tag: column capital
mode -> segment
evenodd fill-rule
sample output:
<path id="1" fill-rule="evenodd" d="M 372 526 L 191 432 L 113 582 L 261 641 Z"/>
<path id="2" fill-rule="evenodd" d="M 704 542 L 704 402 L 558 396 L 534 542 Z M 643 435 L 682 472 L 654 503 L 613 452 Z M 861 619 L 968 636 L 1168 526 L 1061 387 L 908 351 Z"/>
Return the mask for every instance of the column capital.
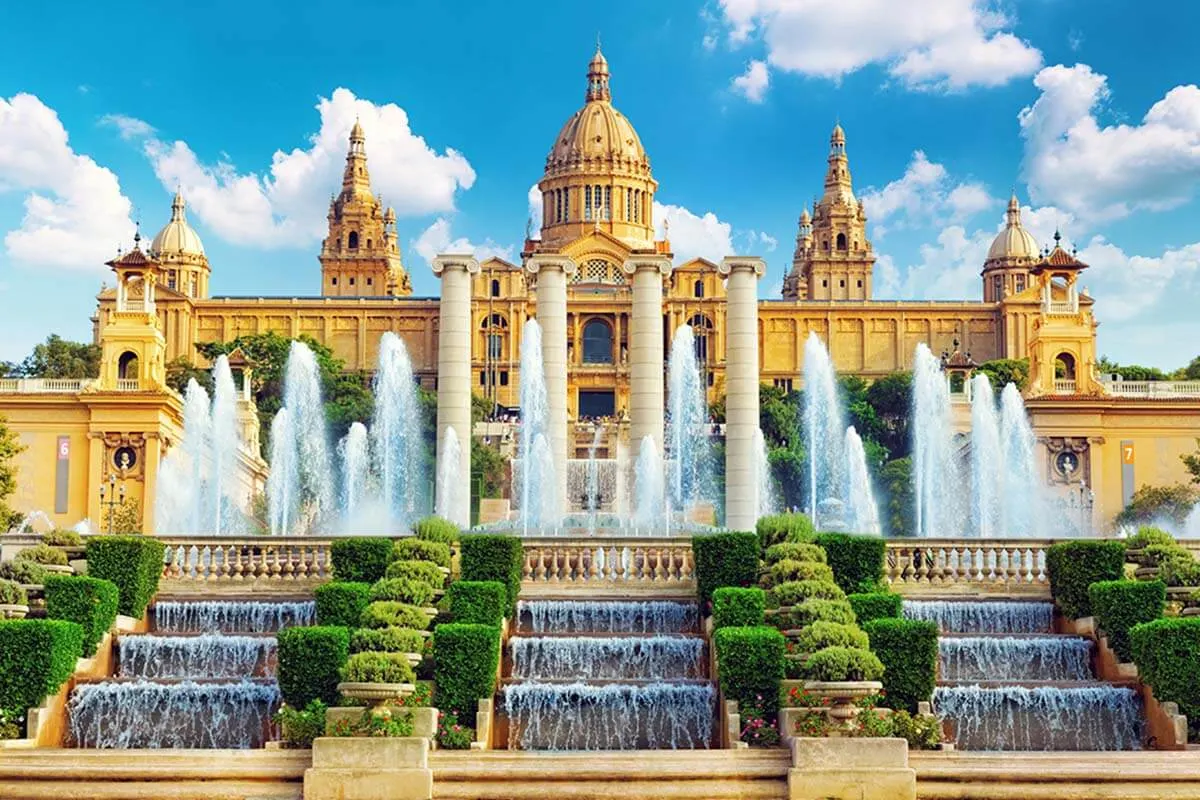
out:
<path id="1" fill-rule="evenodd" d="M 669 277 L 673 269 L 671 258 L 665 255 L 650 255 L 629 258 L 622 265 L 622 270 L 629 275 L 634 275 L 639 269 L 657 270 L 663 278 Z"/>
<path id="2" fill-rule="evenodd" d="M 760 277 L 765 273 L 766 265 L 763 259 L 751 256 L 728 256 L 723 258 L 718 266 L 719 275 L 727 276 L 738 270 L 748 270 L 753 272 L 755 277 Z"/>
<path id="3" fill-rule="evenodd" d="M 434 275 L 441 276 L 446 270 L 462 269 L 470 275 L 476 275 L 481 271 L 478 261 L 470 255 L 462 255 L 444 254 L 436 256 L 431 266 Z"/>
<path id="4" fill-rule="evenodd" d="M 579 267 L 569 256 L 558 254 L 555 255 L 535 255 L 526 260 L 524 267 L 526 273 L 535 276 L 543 270 L 556 268 L 562 270 L 566 276 L 574 275 Z"/>

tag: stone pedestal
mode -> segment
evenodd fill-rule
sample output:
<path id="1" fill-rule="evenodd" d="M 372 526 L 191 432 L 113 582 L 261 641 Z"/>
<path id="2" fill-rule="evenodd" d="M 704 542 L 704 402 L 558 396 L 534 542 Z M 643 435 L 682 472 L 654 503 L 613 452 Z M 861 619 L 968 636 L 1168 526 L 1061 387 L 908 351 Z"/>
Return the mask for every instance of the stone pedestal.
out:
<path id="1" fill-rule="evenodd" d="M 765 271 L 764 261 L 756 258 L 725 257 L 719 267 L 719 272 L 727 278 L 726 352 L 726 526 L 733 530 L 754 530 L 758 514 L 758 482 L 756 474 L 755 436 L 759 426 L 759 369 L 757 280 Z"/>
<path id="2" fill-rule="evenodd" d="M 442 280 L 438 327 L 437 441 L 436 446 L 437 470 L 435 474 L 436 490 L 441 496 L 436 498 L 435 507 L 441 509 L 451 521 L 463 527 L 470 525 L 470 460 L 471 428 L 471 280 L 480 270 L 478 262 L 469 256 L 444 255 L 436 257 L 431 268 Z M 457 478 L 449 481 L 436 480 L 444 474 L 446 430 L 453 428 L 459 444 L 459 458 L 454 473 Z"/>
<path id="3" fill-rule="evenodd" d="M 558 515 L 565 512 L 568 450 L 567 397 L 567 279 L 576 272 L 576 264 L 564 255 L 534 256 L 527 261 L 526 270 L 536 280 L 536 317 L 542 331 L 542 348 L 545 382 L 547 394 L 548 434 L 556 478 L 556 508 Z"/>
<path id="4" fill-rule="evenodd" d="M 641 443 L 646 436 L 650 436 L 659 452 L 663 454 L 665 407 L 664 370 L 666 361 L 664 351 L 663 296 L 663 280 L 671 274 L 671 262 L 667 256 L 652 256 L 628 260 L 622 267 L 632 278 L 632 312 L 629 335 L 630 390 L 630 439 L 635 460 L 640 450 Z"/>
<path id="5" fill-rule="evenodd" d="M 792 740 L 793 767 L 788 772 L 788 800 L 916 800 L 916 772 L 908 766 L 907 742 L 902 739 L 886 738 L 797 738 Z"/>
<path id="6" fill-rule="evenodd" d="M 304 800 L 431 800 L 433 781 L 428 759 L 429 740 L 416 737 L 394 738 L 367 738 L 355 737 L 335 738 L 324 737 L 314 740 L 312 750 L 312 766 L 304 775 Z"/>

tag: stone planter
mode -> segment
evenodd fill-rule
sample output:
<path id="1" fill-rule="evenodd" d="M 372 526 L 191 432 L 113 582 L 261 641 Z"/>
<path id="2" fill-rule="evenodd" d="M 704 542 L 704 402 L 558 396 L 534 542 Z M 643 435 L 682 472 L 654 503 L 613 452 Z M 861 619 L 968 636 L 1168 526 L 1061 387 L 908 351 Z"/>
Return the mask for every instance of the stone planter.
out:
<path id="1" fill-rule="evenodd" d="M 337 685 L 337 691 L 344 696 L 352 699 L 365 701 L 370 704 L 372 713 L 381 709 L 387 701 L 399 700 L 414 693 L 416 688 L 414 684 L 408 683 L 374 683 L 342 682 Z"/>
<path id="2" fill-rule="evenodd" d="M 877 681 L 840 681 L 834 682 L 810 681 L 805 684 L 805 689 L 813 695 L 826 701 L 829 707 L 828 716 L 832 727 L 831 735 L 840 735 L 852 727 L 861 710 L 855 703 L 861 699 L 879 693 L 882 689 L 882 683 Z"/>
<path id="3" fill-rule="evenodd" d="M 23 619 L 29 612 L 30 606 L 22 604 L 0 604 L 0 618 L 7 619 Z"/>
<path id="4" fill-rule="evenodd" d="M 48 573 L 53 574 L 65 575 L 70 576 L 75 574 L 75 571 L 72 567 L 64 565 L 41 565 Z"/>

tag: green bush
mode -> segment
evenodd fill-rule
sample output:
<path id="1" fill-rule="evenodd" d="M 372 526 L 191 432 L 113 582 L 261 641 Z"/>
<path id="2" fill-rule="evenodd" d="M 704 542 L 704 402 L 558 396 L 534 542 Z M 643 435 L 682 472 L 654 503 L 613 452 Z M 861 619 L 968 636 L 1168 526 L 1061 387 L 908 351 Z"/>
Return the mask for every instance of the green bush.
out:
<path id="1" fill-rule="evenodd" d="M 720 687 L 726 700 L 736 700 L 740 703 L 759 703 L 757 698 L 762 697 L 761 706 L 765 712 L 772 712 L 777 708 L 780 691 L 780 682 L 784 675 L 785 638 L 777 629 L 763 626 L 721 628 L 714 633 L 714 642 L 717 654 Z"/>
<path id="2" fill-rule="evenodd" d="M 1136 533 L 1125 540 L 1126 548 L 1130 550 L 1143 549 L 1152 545 L 1174 546 L 1176 543 L 1173 537 L 1163 529 L 1151 526 L 1141 526 Z"/>
<path id="3" fill-rule="evenodd" d="M 1102 632 L 1107 635 L 1109 645 L 1123 663 L 1132 661 L 1132 648 L 1129 632 L 1136 625 L 1155 620 L 1162 616 L 1166 598 L 1166 585 L 1161 581 L 1139 581 L 1118 580 L 1095 582 L 1089 588 L 1089 600 L 1096 623 Z"/>
<path id="4" fill-rule="evenodd" d="M 847 599 L 853 609 L 858 622 L 862 624 L 877 619 L 901 618 L 902 614 L 902 599 L 900 595 L 886 592 L 848 594 Z"/>
<path id="5" fill-rule="evenodd" d="M 48 576 L 44 585 L 46 614 L 48 618 L 71 621 L 79 624 L 83 632 L 83 657 L 91 657 L 104 634 L 112 628 L 116 619 L 119 600 L 118 586 L 109 581 L 91 577 Z"/>
<path id="6" fill-rule="evenodd" d="M 359 626 L 363 613 L 370 601 L 371 587 L 367 583 L 346 581 L 333 581 L 317 587 L 314 592 L 316 619 L 318 625 L 354 628 Z"/>
<path id="7" fill-rule="evenodd" d="M 905 710 L 896 710 L 890 717 L 892 724 L 892 735 L 907 740 L 910 749 L 925 750 L 936 750 L 943 739 L 942 721 L 933 715 L 919 715 L 911 714 Z"/>
<path id="8" fill-rule="evenodd" d="M 277 680 L 283 701 L 294 708 L 305 708 L 312 700 L 320 700 L 327 704 L 335 703 L 339 696 L 336 687 L 340 680 L 340 672 L 348 657 L 350 635 L 347 628 L 340 626 L 287 627 L 277 633 Z"/>
<path id="9" fill-rule="evenodd" d="M 5 579 L 0 579 L 0 604 L 11 605 L 28 605 L 28 600 L 27 594 L 22 585 L 14 581 Z"/>
<path id="10" fill-rule="evenodd" d="M 367 651 L 350 655 L 341 670 L 342 681 L 361 683 L 386 683 L 393 684 L 414 683 L 416 679 L 414 670 L 404 653 L 394 652 L 379 652 Z"/>
<path id="11" fill-rule="evenodd" d="M 108 580 L 117 585 L 120 595 L 118 613 L 139 619 L 144 616 L 146 609 L 157 590 L 163 569 L 165 545 L 159 540 L 148 536 L 128 535 L 124 536 L 92 536 L 87 540 L 86 555 L 88 576 Z"/>
<path id="12" fill-rule="evenodd" d="M 339 581 L 371 584 L 383 577 L 392 558 L 393 545 L 390 539 L 383 537 L 353 537 L 333 539 L 331 546 L 330 555 L 332 563 L 334 579 Z"/>
<path id="13" fill-rule="evenodd" d="M 765 593 L 759 588 L 723 587 L 714 590 L 712 597 L 713 630 L 728 627 L 745 627 L 760 626 L 764 624 Z"/>
<path id="14" fill-rule="evenodd" d="M 845 594 L 837 584 L 830 581 L 795 581 L 781 584 L 770 590 L 770 595 L 773 596 L 779 606 L 791 606 L 810 599 L 845 600 Z"/>
<path id="15" fill-rule="evenodd" d="M 1083 540 L 1056 543 L 1047 552 L 1047 566 L 1052 594 L 1063 614 L 1071 620 L 1092 615 L 1087 588 L 1094 582 L 1122 579 L 1124 573 L 1125 547 L 1121 541 L 1094 541 Z"/>
<path id="16" fill-rule="evenodd" d="M 1142 681 L 1153 688 L 1155 697 L 1161 702 L 1177 702 L 1181 712 L 1192 720 L 1200 718 L 1200 663 L 1200 617 L 1183 617 L 1179 618 L 1163 618 L 1134 626 L 1130 631 L 1133 659 L 1138 668 Z"/>
<path id="17" fill-rule="evenodd" d="M 435 705 L 439 710 L 472 719 L 480 699 L 489 698 L 494 694 L 500 654 L 500 630 L 498 626 L 456 623 L 438 625 L 434 632 Z"/>
<path id="18" fill-rule="evenodd" d="M 903 619 L 878 618 L 862 625 L 870 641 L 870 648 L 885 668 L 883 679 L 885 695 L 883 705 L 916 713 L 917 703 L 929 700 L 935 687 L 939 657 L 937 624 L 932 622 Z"/>
<path id="19" fill-rule="evenodd" d="M 44 544 L 56 547 L 80 547 L 84 544 L 82 536 L 77 531 L 66 529 L 55 529 L 42 534 L 42 541 Z"/>
<path id="20" fill-rule="evenodd" d="M 1200 562 L 1185 548 L 1180 547 L 1173 553 L 1159 564 L 1159 576 L 1166 585 L 1171 587 L 1200 586 Z"/>
<path id="21" fill-rule="evenodd" d="M 406 628 L 391 627 L 379 629 L 359 628 L 351 633 L 349 649 L 351 653 L 369 652 L 423 653 L 426 640 L 421 631 Z"/>
<path id="22" fill-rule="evenodd" d="M 812 654 L 805 662 L 803 668 L 804 677 L 809 680 L 830 682 L 851 681 L 876 681 L 884 674 L 884 666 L 876 655 L 868 650 L 835 646 L 827 647 Z"/>
<path id="23" fill-rule="evenodd" d="M 444 590 L 446 575 L 438 565 L 429 561 L 413 560 L 409 561 L 396 561 L 388 565 L 385 578 L 405 578 L 411 580 L 418 580 L 428 584 L 436 591 Z"/>
<path id="24" fill-rule="evenodd" d="M 443 543 L 414 538 L 404 538 L 395 543 L 392 554 L 392 560 L 399 561 L 426 561 L 447 569 L 451 566 L 452 554 L 449 546 Z"/>
<path id="25" fill-rule="evenodd" d="M 498 581 L 506 586 L 508 616 L 512 616 L 515 609 L 520 588 L 524 555 L 522 542 L 519 537 L 487 534 L 464 535 L 461 541 L 461 579 L 469 581 Z"/>
<path id="26" fill-rule="evenodd" d="M 785 629 L 798 629 L 803 628 L 815 622 L 822 621 L 846 624 L 855 624 L 856 618 L 853 609 L 846 600 L 834 600 L 819 598 L 812 598 L 804 601 L 785 610 L 778 611 L 776 617 L 777 622 L 776 626 Z"/>
<path id="27" fill-rule="evenodd" d="M 275 721 L 281 725 L 281 740 L 286 749 L 310 749 L 314 739 L 325 735 L 327 706 L 319 700 L 313 700 L 302 710 L 283 705 L 275 715 Z"/>
<path id="28" fill-rule="evenodd" d="M 868 636 L 856 625 L 819 621 L 802 628 L 796 639 L 796 644 L 803 653 L 813 653 L 828 647 L 841 647 L 861 649 L 869 649 Z"/>
<path id="29" fill-rule="evenodd" d="M 883 581 L 886 550 L 885 540 L 876 536 L 827 533 L 816 536 L 816 543 L 826 551 L 828 563 L 832 569 L 837 583 L 846 594 L 873 591 Z"/>
<path id="30" fill-rule="evenodd" d="M 66 552 L 43 543 L 40 543 L 19 551 L 14 558 L 20 561 L 27 561 L 37 564 L 43 565 L 66 566 L 68 562 Z"/>
<path id="31" fill-rule="evenodd" d="M 1140 551 L 1148 562 L 1148 566 L 1157 566 L 1170 559 L 1177 558 L 1180 554 L 1189 555 L 1187 550 L 1174 543 L 1164 544 L 1159 544 L 1155 543 L 1147 546 Z"/>
<path id="32" fill-rule="evenodd" d="M 448 591 L 449 605 L 449 612 L 454 622 L 468 624 L 499 625 L 510 609 L 506 586 L 498 581 L 474 581 L 460 580 L 451 584 Z"/>
<path id="33" fill-rule="evenodd" d="M 41 564 L 25 560 L 13 560 L 15 561 L 0 562 L 0 579 L 12 580 L 20 584 L 31 585 L 42 585 L 48 573 Z"/>
<path id="34" fill-rule="evenodd" d="M 370 589 L 370 600 L 375 601 L 396 601 L 419 606 L 427 606 L 433 601 L 434 591 L 428 583 L 406 578 L 397 577 L 395 578 L 384 578 L 376 582 Z"/>
<path id="35" fill-rule="evenodd" d="M 393 601 L 376 601 L 370 603 L 363 612 L 360 622 L 362 627 L 371 628 L 378 628 L 397 627 L 424 630 L 428 628 L 431 621 L 430 617 L 420 607 Z"/>
<path id="36" fill-rule="evenodd" d="M 460 540 L 461 532 L 457 525 L 446 519 L 434 516 L 430 516 L 417 521 L 413 526 L 413 532 L 418 539 L 452 545 Z"/>
<path id="37" fill-rule="evenodd" d="M 803 580 L 816 581 L 834 582 L 834 575 L 828 564 L 811 561 L 800 561 L 789 559 L 783 559 L 771 565 L 765 577 L 768 587 L 784 583 Z"/>
<path id="38" fill-rule="evenodd" d="M 82 655 L 83 631 L 79 625 L 70 621 L 38 619 L 0 620 L 0 710 L 10 717 L 24 716 L 29 708 L 37 706 L 49 695 L 56 693 L 73 672 L 78 658 Z"/>
<path id="39" fill-rule="evenodd" d="M 803 542 L 781 542 L 766 549 L 765 560 L 771 564 L 787 559 L 799 561 L 808 561 L 822 563 L 826 563 L 827 557 L 825 552 L 819 545 Z"/>
<path id="40" fill-rule="evenodd" d="M 702 603 L 710 600 L 715 589 L 726 586 L 743 587 L 753 586 L 757 578 L 759 565 L 759 541 L 756 533 L 728 532 L 697 536 L 692 539 L 698 595 Z"/>
<path id="41" fill-rule="evenodd" d="M 811 520 L 807 515 L 798 513 L 788 513 L 767 516 L 760 518 L 756 524 L 756 533 L 760 543 L 760 548 L 765 549 L 782 542 L 811 542 L 816 532 Z"/>

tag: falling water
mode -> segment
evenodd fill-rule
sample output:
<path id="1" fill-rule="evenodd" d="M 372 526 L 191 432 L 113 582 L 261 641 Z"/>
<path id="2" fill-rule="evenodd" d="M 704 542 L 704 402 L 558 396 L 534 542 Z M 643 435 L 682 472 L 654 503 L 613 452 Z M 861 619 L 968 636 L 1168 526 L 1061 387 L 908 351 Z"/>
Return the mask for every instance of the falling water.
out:
<path id="1" fill-rule="evenodd" d="M 945 681 L 1083 681 L 1092 679 L 1091 659 L 1092 642 L 1085 638 L 1066 636 L 970 636 L 966 637 L 943 637 L 939 639 L 940 664 L 939 679 Z"/>
<path id="2" fill-rule="evenodd" d="M 705 389 L 696 356 L 695 342 L 692 327 L 682 324 L 675 331 L 672 339 L 667 366 L 668 377 L 667 392 L 669 423 L 667 433 L 665 458 L 669 469 L 668 498 L 673 509 L 683 511 L 711 497 L 712 465 L 710 440 L 707 434 L 708 414 Z"/>
<path id="3" fill-rule="evenodd" d="M 539 323 L 533 318 L 525 322 L 522 333 L 520 397 L 521 413 L 519 436 L 520 457 L 521 515 L 524 531 L 527 536 L 531 527 L 538 528 L 553 524 L 557 515 L 557 495 L 552 457 L 549 446 L 548 405 L 542 350 L 542 333 Z M 550 459 L 539 457 L 541 447 Z"/>
<path id="4" fill-rule="evenodd" d="M 604 425 L 596 423 L 592 441 L 589 448 L 587 464 L 586 507 L 589 517 L 589 533 L 594 535 L 596 528 L 596 519 L 600 504 L 600 486 L 599 465 L 596 457 L 598 448 L 603 440 Z"/>
<path id="5" fill-rule="evenodd" d="M 239 471 L 237 460 L 241 444 L 237 426 L 237 391 L 227 356 L 222 354 L 217 359 L 213 368 L 214 396 L 212 407 L 212 469 L 207 490 L 209 495 L 207 506 L 213 531 L 215 535 L 243 533 L 242 515 L 238 511 L 236 500 L 232 495 L 237 483 L 236 478 Z"/>
<path id="6" fill-rule="evenodd" d="M 971 449 L 972 521 L 975 534 L 983 539 L 1005 535 L 1001 518 L 1001 508 L 1016 499 L 1001 497 L 1002 477 L 1005 468 L 1000 439 L 1000 423 L 995 401 L 995 394 L 987 375 L 979 372 L 971 380 Z"/>
<path id="7" fill-rule="evenodd" d="M 273 602 L 231 600 L 227 601 L 198 601 L 194 602 L 158 601 L 153 606 L 154 631 L 192 633 L 228 632 L 247 633 L 273 633 L 287 627 L 311 625 L 315 619 L 315 603 L 311 601 Z"/>
<path id="8" fill-rule="evenodd" d="M 846 455 L 845 475 L 846 519 L 848 528 L 853 532 L 879 535 L 881 528 L 878 508 L 874 496 L 863 443 L 854 426 L 846 428 L 844 451 Z"/>
<path id="9" fill-rule="evenodd" d="M 447 426 L 443 435 L 443 445 L 438 468 L 435 514 L 463 526 L 469 525 L 469 520 L 461 519 L 462 493 L 470 490 L 468 486 L 463 485 L 460 469 L 462 458 L 462 450 L 455 427 Z"/>
<path id="10" fill-rule="evenodd" d="M 695 679 L 703 676 L 702 658 L 704 651 L 704 641 L 698 637 L 657 635 L 648 637 L 593 637 L 585 636 L 513 637 L 510 641 L 512 660 L 512 677 L 525 680 L 554 679 L 565 675 L 585 680 L 661 680 L 667 678 Z"/>
<path id="11" fill-rule="evenodd" d="M 1014 383 L 1008 383 L 1001 393 L 1001 412 L 1000 433 L 1004 467 L 1002 506 L 1006 515 L 1006 523 L 1003 535 L 1007 537 L 1041 537 L 1046 508 L 1041 492 L 1035 453 L 1035 438 L 1020 393 Z"/>
<path id="12" fill-rule="evenodd" d="M 381 497 L 389 519 L 402 526 L 414 520 L 420 514 L 418 499 L 425 489 L 424 468 L 424 445 L 421 428 L 421 410 L 410 356 L 402 339 L 390 331 L 381 336 L 377 371 L 374 383 L 375 411 L 371 426 L 371 449 L 379 478 Z"/>
<path id="13" fill-rule="evenodd" d="M 952 537 L 958 534 L 962 517 L 961 489 L 963 484 L 954 456 L 949 387 L 937 358 L 924 343 L 919 343 L 915 351 L 913 379 L 913 416 L 911 424 L 914 437 L 913 453 L 917 535 L 923 537 Z"/>
<path id="14" fill-rule="evenodd" d="M 272 424 L 272 479 L 278 466 L 283 474 L 281 478 L 268 484 L 268 497 L 273 534 L 311 532 L 322 523 L 333 507 L 333 483 L 329 460 L 324 406 L 321 394 L 321 377 L 318 364 L 312 351 L 302 342 L 293 341 L 290 347 L 284 381 L 283 410 L 287 410 L 287 421 L 278 431 Z"/>
<path id="15" fill-rule="evenodd" d="M 678 633 L 695 631 L 698 621 L 697 604 L 671 601 L 630 601 L 616 602 L 547 600 L 543 601 L 520 601 L 518 605 L 518 619 L 525 630 L 535 633 Z"/>
<path id="16" fill-rule="evenodd" d="M 1048 633 L 1052 630 L 1053 604 L 1044 602 L 998 601 L 915 601 L 905 600 L 903 604 L 903 615 L 909 619 L 931 621 L 937 623 L 942 633 L 1004 633 L 1025 634 Z"/>
<path id="17" fill-rule="evenodd" d="M 814 330 L 806 341 L 804 353 L 804 407 L 803 411 L 809 459 L 809 511 L 814 523 L 819 527 L 818 510 L 822 501 L 831 498 L 845 500 L 841 496 L 845 482 L 844 473 L 845 457 L 843 451 L 845 425 L 839 405 L 836 375 L 830 358 L 825 346 Z"/>
<path id="18" fill-rule="evenodd" d="M 354 422 L 338 445 L 338 453 L 341 465 L 342 483 L 342 492 L 341 501 L 344 521 L 354 520 L 363 501 L 368 479 L 369 460 L 368 445 L 368 433 L 366 427 L 358 422 Z"/>
<path id="19" fill-rule="evenodd" d="M 209 678 L 241 678 L 274 674 L 275 638 L 270 636 L 258 636 L 207 634 L 196 636 L 163 636 L 146 634 L 121 636 L 119 640 L 119 675 L 123 677 L 136 677 L 150 679 L 166 679 L 202 676 Z"/>
<path id="20" fill-rule="evenodd" d="M 661 457 L 652 437 L 648 435 L 642 439 L 635 467 L 635 505 L 634 522 L 638 527 L 646 528 L 665 525 L 668 512 L 664 481 L 664 471 Z"/>
<path id="21" fill-rule="evenodd" d="M 769 454 L 764 435 L 761 429 L 755 430 L 756 473 L 755 485 L 758 493 L 757 509 L 759 517 L 768 516 L 779 512 L 779 501 L 769 459 Z"/>

